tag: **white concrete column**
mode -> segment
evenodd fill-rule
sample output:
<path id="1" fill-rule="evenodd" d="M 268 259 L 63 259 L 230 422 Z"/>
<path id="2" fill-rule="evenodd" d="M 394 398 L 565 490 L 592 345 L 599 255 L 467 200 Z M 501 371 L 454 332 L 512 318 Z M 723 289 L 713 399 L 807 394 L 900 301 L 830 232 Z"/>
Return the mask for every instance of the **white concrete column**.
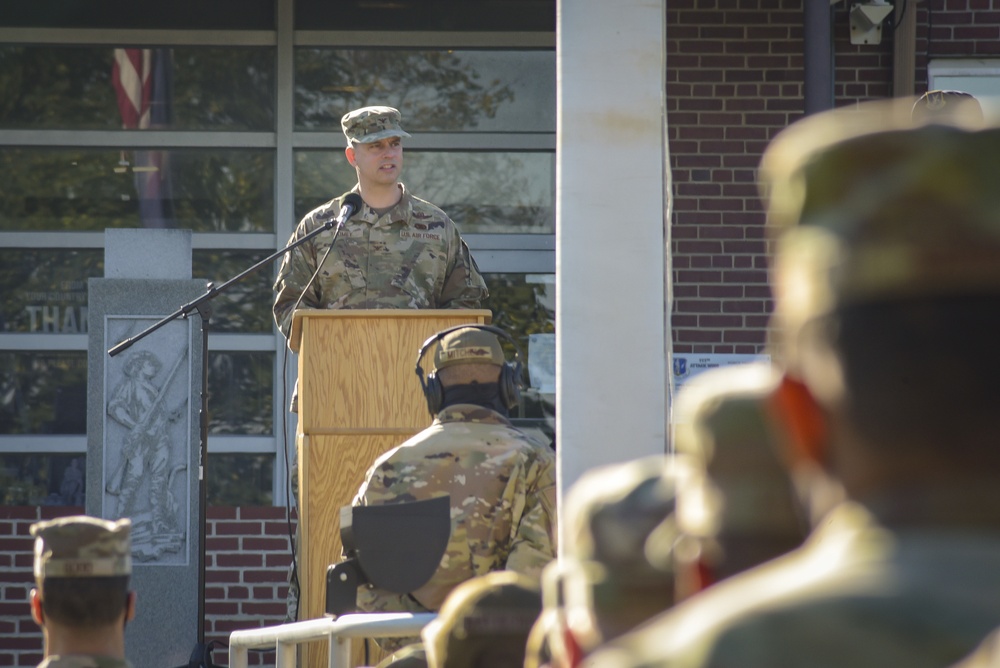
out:
<path id="1" fill-rule="evenodd" d="M 664 0 L 559 0 L 557 10 L 558 137 L 557 142 L 557 309 L 557 430 L 560 497 L 588 468 L 664 452 L 666 428 L 665 261 L 666 161 L 664 92 L 665 76 Z"/>

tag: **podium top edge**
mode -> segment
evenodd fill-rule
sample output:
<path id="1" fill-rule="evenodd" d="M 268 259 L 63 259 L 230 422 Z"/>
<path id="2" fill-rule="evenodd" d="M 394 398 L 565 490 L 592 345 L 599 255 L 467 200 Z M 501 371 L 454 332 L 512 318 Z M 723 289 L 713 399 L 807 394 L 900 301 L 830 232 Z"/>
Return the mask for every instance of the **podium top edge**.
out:
<path id="1" fill-rule="evenodd" d="M 488 309 L 297 309 L 293 314 L 293 320 L 308 316 L 350 318 L 393 317 L 445 317 L 458 314 L 483 316 L 491 320 L 492 312 Z"/>
<path id="2" fill-rule="evenodd" d="M 302 320 L 307 317 L 350 319 L 395 318 L 462 318 L 456 325 L 462 322 L 490 324 L 492 319 L 492 311 L 488 309 L 298 309 L 292 313 L 292 324 L 288 344 L 290 350 L 297 353 L 300 347 L 302 334 Z"/>

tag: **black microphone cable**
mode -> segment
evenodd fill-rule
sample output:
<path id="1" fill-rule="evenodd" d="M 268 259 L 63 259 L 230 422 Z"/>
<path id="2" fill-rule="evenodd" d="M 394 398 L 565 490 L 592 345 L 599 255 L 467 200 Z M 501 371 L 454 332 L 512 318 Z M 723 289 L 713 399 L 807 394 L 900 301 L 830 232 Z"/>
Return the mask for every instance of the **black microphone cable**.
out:
<path id="1" fill-rule="evenodd" d="M 293 621 L 298 621 L 301 590 L 298 576 L 297 547 L 295 540 L 295 531 L 292 526 L 291 517 L 291 479 L 287 441 L 288 425 L 288 411 L 286 407 L 282 412 L 282 429 L 281 439 L 286 481 L 285 491 L 286 511 L 286 524 L 288 532 L 292 564 L 290 587 L 293 581 L 299 592 L 296 599 Z M 333 220 L 337 223 L 334 229 L 334 233 L 329 245 L 289 312 L 290 318 L 299 307 L 307 291 L 311 288 L 334 246 L 343 225 L 361 206 L 363 200 L 357 193 L 351 192 L 345 198 L 339 215 L 331 221 L 324 222 L 324 226 Z M 282 358 L 282 406 L 288 407 L 287 386 L 289 348 L 286 341 Z M 301 522 L 300 516 L 297 522 Z"/>

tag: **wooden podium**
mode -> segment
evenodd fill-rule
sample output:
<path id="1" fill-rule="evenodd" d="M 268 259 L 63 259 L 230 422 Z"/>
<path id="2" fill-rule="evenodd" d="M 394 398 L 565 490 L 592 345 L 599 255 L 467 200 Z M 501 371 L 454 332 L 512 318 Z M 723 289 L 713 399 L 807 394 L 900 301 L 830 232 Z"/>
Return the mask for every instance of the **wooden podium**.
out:
<path id="1" fill-rule="evenodd" d="M 298 412 L 297 441 L 299 476 L 299 620 L 321 618 L 325 609 L 326 567 L 341 560 L 339 508 L 350 505 L 374 459 L 428 426 L 431 420 L 414 368 L 420 344 L 440 330 L 465 323 L 488 324 L 492 316 L 490 310 L 379 310 L 299 310 L 294 313 L 289 345 L 298 355 Z M 307 666 L 326 665 L 327 653 L 318 643 L 306 651 Z M 425 371 L 433 370 L 433 348 L 421 363 Z"/>

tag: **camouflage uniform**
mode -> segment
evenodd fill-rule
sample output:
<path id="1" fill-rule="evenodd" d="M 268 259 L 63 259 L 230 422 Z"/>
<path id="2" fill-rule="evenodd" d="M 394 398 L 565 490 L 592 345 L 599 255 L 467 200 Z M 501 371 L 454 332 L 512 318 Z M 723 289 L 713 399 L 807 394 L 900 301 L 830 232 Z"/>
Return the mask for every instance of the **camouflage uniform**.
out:
<path id="1" fill-rule="evenodd" d="M 321 272 L 301 300 L 300 308 L 329 309 L 417 309 L 478 308 L 488 291 L 468 248 L 452 220 L 438 207 L 414 196 L 400 182 L 401 198 L 393 208 L 381 215 L 365 203 L 343 226 Z M 281 265 L 274 287 L 276 294 L 273 310 L 276 323 L 285 335 L 289 335 L 292 309 L 334 238 L 334 230 L 328 230 L 286 254 Z M 351 144 L 372 142 L 392 137 L 410 137 L 399 125 L 400 113 L 391 107 L 367 107 L 347 113 L 341 121 L 345 136 Z M 313 210 L 302 219 L 288 243 L 296 241 L 337 215 L 345 195 Z"/>
<path id="2" fill-rule="evenodd" d="M 366 204 L 345 223 L 321 271 L 300 304 L 300 308 L 337 309 L 347 308 L 364 309 L 478 308 L 488 291 L 468 248 L 451 219 L 437 207 L 412 195 L 404 186 L 403 196 L 391 210 L 381 216 Z M 286 337 L 290 330 L 291 309 L 333 240 L 333 229 L 320 234 L 287 254 L 280 268 L 275 285 L 274 317 Z M 290 239 L 290 244 L 320 226 L 340 209 L 343 196 L 316 208 L 302 220 Z"/>
<path id="3" fill-rule="evenodd" d="M 423 629 L 422 636 L 426 650 L 427 664 L 430 668 L 475 668 L 479 666 L 523 666 L 528 635 L 542 608 L 541 594 L 536 579 L 509 571 L 489 573 L 463 583 L 457 587 L 444 603 L 437 618 Z"/>
<path id="4" fill-rule="evenodd" d="M 591 655 L 583 665 L 599 667 L 822 667 L 947 666 L 972 651 L 1000 619 L 1000 514 L 994 469 L 979 472 L 967 463 L 935 478 L 920 460 L 943 461 L 961 445 L 985 458 L 992 453 L 997 420 L 985 421 L 983 443 L 942 443 L 938 453 L 926 439 L 913 454 L 912 468 L 900 466 L 889 484 L 876 476 L 867 489 L 859 480 L 862 464 L 844 465 L 838 455 L 869 457 L 885 470 L 893 457 L 911 454 L 897 438 L 885 452 L 871 443 L 850 438 L 858 424 L 827 408 L 835 401 L 847 403 L 859 381 L 845 376 L 838 324 L 854 323 L 852 345 L 863 346 L 862 326 L 878 320 L 879 308 L 907 307 L 936 316 L 932 306 L 960 304 L 983 310 L 1000 291 L 1000 191 L 994 183 L 1000 168 L 1000 126 L 981 127 L 966 119 L 934 119 L 931 125 L 912 126 L 910 103 L 868 106 L 811 116 L 780 134 L 765 153 L 761 170 L 768 201 L 768 220 L 777 242 L 771 273 L 775 297 L 774 335 L 784 376 L 775 399 L 804 402 L 795 443 L 823 447 L 830 471 L 856 483 L 827 515 L 801 548 L 710 588 Z M 950 370 L 973 361 L 960 349 L 941 351 Z M 828 431 L 804 420 L 808 409 L 827 410 Z M 957 384 L 921 374 L 915 382 Z M 795 391 L 793 380 L 812 394 L 781 395 Z M 878 347 L 863 360 L 877 365 Z M 880 346 L 890 345 L 891 335 L 879 333 Z M 879 381 L 895 372 L 895 366 L 875 376 Z M 940 424 L 947 430 L 950 414 L 942 414 Z M 931 360 L 915 359 L 912 366 L 921 368 Z"/>
<path id="5" fill-rule="evenodd" d="M 131 574 L 131 520 L 123 519 L 113 522 L 85 516 L 70 516 L 32 524 L 30 531 L 35 540 L 34 551 L 34 574 L 39 590 L 44 591 L 45 579 L 84 577 L 93 578 L 126 576 Z M 123 658 L 74 654 L 47 656 L 38 668 L 131 668 L 131 664 Z M 76 630 L 90 628 L 84 624 Z"/>
<path id="6" fill-rule="evenodd" d="M 353 505 L 374 505 L 427 499 L 450 494 L 452 506 L 452 533 L 439 569 L 428 583 L 406 596 L 371 588 L 360 588 L 358 598 L 359 609 L 376 612 L 437 610 L 451 590 L 460 583 L 491 571 L 507 569 L 538 578 L 543 567 L 554 558 L 555 522 L 555 467 L 553 453 L 512 426 L 509 420 L 493 410 L 469 404 L 458 404 L 442 409 L 431 426 L 377 460 L 366 477 Z"/>

